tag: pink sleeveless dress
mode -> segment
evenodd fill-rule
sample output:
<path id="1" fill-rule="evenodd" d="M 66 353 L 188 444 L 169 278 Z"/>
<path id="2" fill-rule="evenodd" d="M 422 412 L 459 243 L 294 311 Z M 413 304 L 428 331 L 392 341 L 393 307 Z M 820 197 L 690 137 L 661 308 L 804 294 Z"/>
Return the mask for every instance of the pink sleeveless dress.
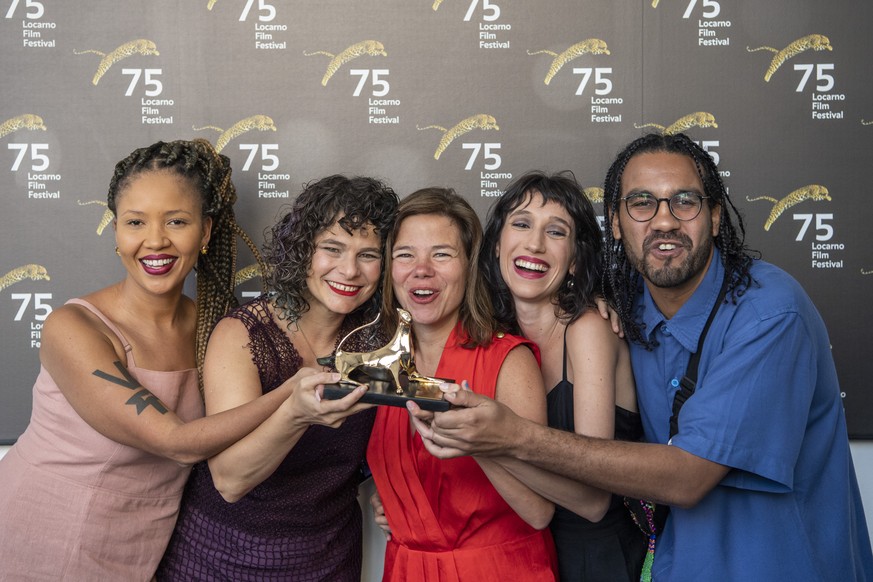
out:
<path id="1" fill-rule="evenodd" d="M 151 579 L 169 539 L 177 517 L 181 496 L 190 468 L 111 440 L 91 428 L 73 409 L 46 370 L 42 367 L 33 388 L 33 409 L 29 427 L 0 462 L 0 580 L 63 580 L 78 581 L 119 580 L 127 582 Z M 203 416 L 203 404 L 198 390 L 196 368 L 178 371 L 154 371 L 137 368 L 130 345 L 116 326 L 92 305 L 78 298 L 68 302 L 82 305 L 102 319 L 124 345 L 129 373 L 186 422 Z"/>

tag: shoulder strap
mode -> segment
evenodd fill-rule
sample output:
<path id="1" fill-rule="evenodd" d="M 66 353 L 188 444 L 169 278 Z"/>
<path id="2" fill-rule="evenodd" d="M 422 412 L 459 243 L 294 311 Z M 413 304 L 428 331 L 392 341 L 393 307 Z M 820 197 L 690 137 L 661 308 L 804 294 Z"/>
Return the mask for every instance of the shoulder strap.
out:
<path id="1" fill-rule="evenodd" d="M 567 332 L 569 325 L 566 325 L 563 336 L 562 369 L 562 381 L 567 382 L 567 355 L 566 338 Z"/>
<path id="2" fill-rule="evenodd" d="M 88 301 L 78 298 L 72 298 L 67 301 L 67 303 L 80 305 L 98 317 L 117 337 L 122 344 L 127 356 L 127 362 L 125 363 L 128 368 L 136 367 L 131 345 L 118 327 L 110 320 L 95 306 Z"/>
<path id="3" fill-rule="evenodd" d="M 719 308 L 725 299 L 730 280 L 729 273 L 725 273 L 721 288 L 717 299 L 711 311 L 699 338 L 697 348 L 690 358 L 685 374 L 680 381 L 680 387 L 675 394 L 672 407 L 672 415 L 670 419 L 670 439 L 678 433 L 678 415 L 683 405 L 693 394 L 696 387 L 700 357 L 705 338 Z"/>

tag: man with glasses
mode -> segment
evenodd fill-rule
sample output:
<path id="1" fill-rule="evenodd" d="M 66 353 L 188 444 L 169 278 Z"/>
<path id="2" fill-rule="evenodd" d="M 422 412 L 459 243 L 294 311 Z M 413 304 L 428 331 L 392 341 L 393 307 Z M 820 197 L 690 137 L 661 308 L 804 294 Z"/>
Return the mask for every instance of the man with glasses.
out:
<path id="1" fill-rule="evenodd" d="M 647 443 L 598 440 L 537 425 L 516 417 L 504 406 L 469 392 L 450 392 L 445 397 L 459 408 L 433 416 L 414 410 L 414 422 L 432 454 L 443 458 L 472 453 L 493 458 L 513 474 L 524 462 L 617 494 L 670 506 L 671 510 L 657 543 L 651 572 L 654 580 L 868 580 L 873 574 L 873 556 L 850 452 L 839 386 L 824 322 L 799 284 L 781 269 L 760 260 L 744 246 L 744 226 L 709 155 L 685 135 L 650 134 L 631 143 L 617 156 L 606 177 L 604 206 L 607 220 L 604 291 L 620 316 L 628 338 Z"/>

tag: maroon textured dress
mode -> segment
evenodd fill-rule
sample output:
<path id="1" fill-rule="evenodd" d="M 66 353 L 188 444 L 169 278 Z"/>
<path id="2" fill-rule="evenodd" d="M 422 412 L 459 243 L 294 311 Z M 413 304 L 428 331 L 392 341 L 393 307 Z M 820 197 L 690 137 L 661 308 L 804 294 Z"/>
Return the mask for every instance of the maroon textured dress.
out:
<path id="1" fill-rule="evenodd" d="M 157 580 L 360 581 L 362 561 L 362 516 L 356 497 L 367 443 L 376 411 L 368 410 L 349 417 L 338 430 L 322 426 L 309 427 L 275 472 L 236 503 L 226 503 L 215 488 L 206 462 L 197 464 L 186 487 L 178 522 L 157 574 Z M 245 323 L 251 342 L 249 346 L 265 393 L 276 388 L 300 368 L 302 360 L 285 333 L 276 324 L 267 309 L 267 298 L 261 297 L 227 314 Z M 345 347 L 352 351 L 371 350 L 380 342 L 346 342 Z M 360 324 L 349 317 L 341 330 L 340 338 Z"/>

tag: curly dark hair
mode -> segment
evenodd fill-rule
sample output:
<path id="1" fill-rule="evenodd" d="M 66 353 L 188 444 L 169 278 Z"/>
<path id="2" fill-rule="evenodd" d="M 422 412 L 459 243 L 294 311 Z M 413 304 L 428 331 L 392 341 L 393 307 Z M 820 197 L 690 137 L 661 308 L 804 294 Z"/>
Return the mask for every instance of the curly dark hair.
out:
<path id="1" fill-rule="evenodd" d="M 280 319 L 294 323 L 309 309 L 306 280 L 310 269 L 317 236 L 336 222 L 348 233 L 371 224 L 379 236 L 383 254 L 383 269 L 385 238 L 393 223 L 399 199 L 395 192 L 388 186 L 374 178 L 333 175 L 307 184 L 284 216 L 267 234 L 264 256 L 267 263 L 267 287 L 273 294 L 274 303 Z M 374 318 L 381 301 L 381 289 L 356 311 L 366 318 Z"/>
<path id="2" fill-rule="evenodd" d="M 541 195 L 541 205 L 551 202 L 557 203 L 567 211 L 571 218 L 574 230 L 573 251 L 573 273 L 567 272 L 563 283 L 553 298 L 556 315 L 569 323 L 579 318 L 587 308 L 593 305 L 594 299 L 601 286 L 601 269 L 602 235 L 594 209 L 572 172 L 567 171 L 549 175 L 539 171 L 531 171 L 521 176 L 509 184 L 503 195 L 489 210 L 479 262 L 483 276 L 491 291 L 491 297 L 498 322 L 509 332 L 519 334 L 520 330 L 517 323 L 514 302 L 510 291 L 501 273 L 496 249 L 508 216 L 518 208 L 533 203 L 534 196 Z"/>
<path id="3" fill-rule="evenodd" d="M 397 324 L 397 314 L 395 308 L 399 305 L 394 294 L 391 268 L 392 258 L 392 247 L 404 220 L 412 216 L 425 215 L 445 216 L 457 226 L 469 269 L 466 278 L 463 301 L 460 307 L 459 320 L 465 336 L 462 340 L 465 347 L 488 346 L 497 327 L 488 290 L 480 274 L 477 258 L 482 241 L 482 227 L 477 214 L 465 199 L 449 188 L 430 187 L 418 190 L 403 199 L 398 209 L 397 216 L 386 243 L 386 265 L 383 281 L 384 296 L 382 304 L 384 331 L 392 335 Z"/>
<path id="4" fill-rule="evenodd" d="M 604 188 L 604 213 L 606 218 L 604 264 L 603 294 L 621 317 L 627 339 L 639 343 L 650 349 L 655 346 L 645 339 L 641 323 L 635 320 L 633 310 L 636 294 L 641 292 L 643 283 L 641 275 L 629 261 L 622 242 L 615 240 L 610 224 L 618 211 L 621 197 L 621 179 L 628 162 L 635 156 L 643 153 L 660 152 L 672 153 L 689 157 L 694 163 L 710 204 L 718 205 L 720 209 L 720 223 L 718 235 L 714 239 L 714 245 L 719 251 L 727 274 L 730 278 L 728 290 L 728 300 L 736 301 L 753 282 L 750 271 L 753 260 L 760 258 L 760 253 L 745 246 L 745 231 L 743 219 L 731 200 L 712 157 L 688 136 L 682 133 L 670 135 L 652 133 L 641 137 L 627 145 L 618 155 L 607 172 Z"/>
<path id="5" fill-rule="evenodd" d="M 202 390 L 202 367 L 209 335 L 220 318 L 239 303 L 233 292 L 237 250 L 234 236 L 238 235 L 248 246 L 263 271 L 264 266 L 257 247 L 237 223 L 233 207 L 237 199 L 236 190 L 231 180 L 231 166 L 229 158 L 218 153 L 206 139 L 155 142 L 150 146 L 138 149 L 116 164 L 109 188 L 107 199 L 109 209 L 115 214 L 117 200 L 134 178 L 146 172 L 170 172 L 190 181 L 200 195 L 203 216 L 212 218 L 211 238 L 206 252 L 199 255 L 195 269 L 197 273 L 197 312 L 195 349 Z"/>

